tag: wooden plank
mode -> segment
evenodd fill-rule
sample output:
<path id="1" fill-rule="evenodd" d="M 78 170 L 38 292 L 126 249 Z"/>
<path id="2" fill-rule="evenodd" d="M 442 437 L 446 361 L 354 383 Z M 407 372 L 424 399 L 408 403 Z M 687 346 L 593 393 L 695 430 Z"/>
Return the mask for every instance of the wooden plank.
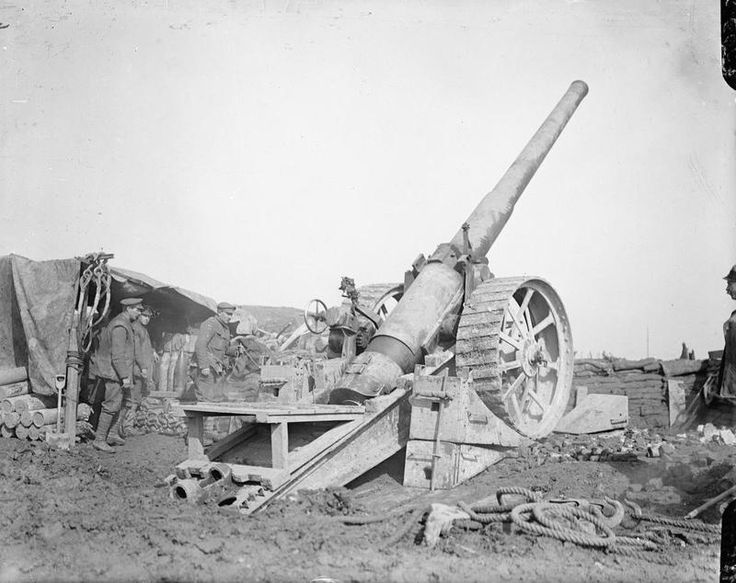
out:
<path id="1" fill-rule="evenodd" d="M 671 428 L 675 423 L 679 415 L 680 415 L 686 410 L 686 396 L 684 388 L 680 381 L 672 379 L 667 379 L 668 392 L 669 424 Z"/>
<path id="2" fill-rule="evenodd" d="M 704 371 L 708 368 L 708 360 L 693 360 L 675 359 L 677 360 L 662 361 L 661 365 L 664 376 L 675 376 L 691 374 Z"/>
<path id="3" fill-rule="evenodd" d="M 254 423 L 243 426 L 234 432 L 221 439 L 205 450 L 205 454 L 209 460 L 213 461 L 233 448 L 249 438 L 257 432 L 257 427 Z"/>
<path id="4" fill-rule="evenodd" d="M 266 415 L 264 423 L 277 423 L 286 422 L 290 423 L 311 422 L 346 421 L 350 421 L 364 417 L 364 413 L 338 413 L 334 414 L 297 415 Z"/>
<path id="5" fill-rule="evenodd" d="M 297 470 L 327 448 L 335 443 L 343 437 L 363 424 L 363 417 L 354 420 L 347 422 L 336 427 L 330 429 L 310 443 L 297 450 L 290 452 L 289 463 L 289 467 L 292 472 Z"/>
<path id="6" fill-rule="evenodd" d="M 207 459 L 204 450 L 203 444 L 204 426 L 203 417 L 199 415 L 195 416 L 187 416 L 188 434 L 188 451 L 190 459 Z"/>
<path id="7" fill-rule="evenodd" d="M 274 406 L 275 404 L 269 404 L 269 406 L 260 406 L 256 403 L 200 403 L 189 405 L 185 404 L 180 406 L 184 412 L 215 414 L 240 415 L 257 415 L 261 414 L 282 415 L 309 415 L 332 414 L 359 414 L 365 411 L 365 406 L 321 405 L 312 405 L 301 407 L 291 404 L 284 406 Z"/>
<path id="8" fill-rule="evenodd" d="M 286 469 L 288 466 L 288 425 L 285 421 L 278 423 L 273 423 L 270 425 L 271 435 L 271 444 L 272 464 L 274 468 L 282 468 Z"/>

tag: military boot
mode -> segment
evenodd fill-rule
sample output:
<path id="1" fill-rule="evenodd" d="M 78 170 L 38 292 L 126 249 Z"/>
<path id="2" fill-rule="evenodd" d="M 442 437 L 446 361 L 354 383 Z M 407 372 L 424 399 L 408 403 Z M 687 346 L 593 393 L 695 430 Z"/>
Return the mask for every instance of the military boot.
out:
<path id="1" fill-rule="evenodd" d="M 119 446 L 124 445 L 125 441 L 120 435 L 121 418 L 123 417 L 123 413 L 119 412 L 117 415 L 113 424 L 109 431 L 106 441 L 107 445 Z"/>
<path id="2" fill-rule="evenodd" d="M 126 426 L 125 425 L 126 419 L 131 409 L 127 406 L 122 408 L 119 414 L 119 417 L 115 424 L 117 427 L 117 432 L 114 434 L 123 439 L 127 438 Z"/>
<path id="3" fill-rule="evenodd" d="M 113 415 L 104 411 L 100 413 L 95 439 L 92 444 L 94 448 L 107 453 L 115 453 L 115 450 L 107 444 L 107 439 L 113 419 Z"/>

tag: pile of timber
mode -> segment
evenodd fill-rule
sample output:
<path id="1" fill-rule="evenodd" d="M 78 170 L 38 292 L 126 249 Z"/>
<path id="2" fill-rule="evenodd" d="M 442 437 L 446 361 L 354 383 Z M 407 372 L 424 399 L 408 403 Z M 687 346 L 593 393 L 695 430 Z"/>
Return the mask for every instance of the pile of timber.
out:
<path id="1" fill-rule="evenodd" d="M 573 395 L 576 387 L 586 387 L 589 393 L 623 395 L 628 396 L 629 408 L 629 425 L 633 427 L 655 429 L 668 428 L 670 424 L 668 387 L 667 380 L 675 378 L 681 382 L 687 394 L 699 390 L 713 365 L 707 360 L 689 360 L 685 359 L 665 360 L 650 358 L 634 361 L 622 359 L 607 359 L 576 359 L 574 363 Z M 575 399 L 571 399 L 568 409 L 572 408 Z"/>
<path id="2" fill-rule="evenodd" d="M 27 394 L 3 399 L 0 403 L 0 435 L 6 438 L 15 437 L 35 441 L 44 441 L 47 432 L 56 430 L 58 409 L 50 405 L 56 405 L 56 398 L 47 396 Z M 90 417 L 91 409 L 87 404 L 81 403 L 77 409 L 77 421 L 85 421 Z M 61 412 L 62 422 L 64 417 L 64 408 Z"/>
<path id="3" fill-rule="evenodd" d="M 36 394 L 32 393 L 25 366 L 0 370 L 0 436 L 7 438 L 15 437 L 35 441 L 43 441 L 47 432 L 56 430 L 57 416 L 57 397 Z M 77 409 L 77 421 L 86 421 L 91 413 L 91 408 L 85 404 L 80 404 Z M 64 409 L 61 413 L 63 422 Z"/>
<path id="4" fill-rule="evenodd" d="M 161 399 L 148 397 L 143 400 L 132 422 L 134 428 L 144 433 L 157 433 L 167 435 L 185 436 L 187 432 L 187 427 L 186 422 L 178 407 L 179 401 L 175 399 Z"/>

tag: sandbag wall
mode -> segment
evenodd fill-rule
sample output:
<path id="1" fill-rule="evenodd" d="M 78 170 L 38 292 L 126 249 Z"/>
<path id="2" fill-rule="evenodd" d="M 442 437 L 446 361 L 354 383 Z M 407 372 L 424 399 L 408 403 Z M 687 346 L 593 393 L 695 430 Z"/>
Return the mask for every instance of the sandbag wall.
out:
<path id="1" fill-rule="evenodd" d="M 571 401 L 568 405 L 568 410 L 573 409 L 577 387 L 586 387 L 590 394 L 611 394 L 628 396 L 629 402 L 629 427 L 663 430 L 669 428 L 670 420 L 669 410 L 668 379 L 675 379 L 681 382 L 689 401 L 692 395 L 697 395 L 712 367 L 708 360 L 696 360 L 680 359 L 664 361 L 652 358 L 635 361 L 620 359 L 576 359 L 574 365 L 573 389 Z"/>
<path id="2" fill-rule="evenodd" d="M 669 427 L 669 413 L 665 380 L 661 372 L 660 362 L 654 358 L 637 361 L 598 359 L 577 359 L 574 364 L 573 395 L 567 409 L 574 407 L 574 396 L 578 387 L 586 387 L 589 394 L 604 394 L 623 395 L 628 397 L 629 413 L 629 426 L 640 428 L 664 429 Z"/>

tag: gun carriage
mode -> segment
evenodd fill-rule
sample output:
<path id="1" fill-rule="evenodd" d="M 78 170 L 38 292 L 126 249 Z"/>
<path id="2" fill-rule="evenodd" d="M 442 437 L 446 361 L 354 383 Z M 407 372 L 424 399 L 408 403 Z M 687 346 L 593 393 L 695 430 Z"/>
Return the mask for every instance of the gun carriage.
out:
<path id="1" fill-rule="evenodd" d="M 348 277 L 340 284 L 347 301 L 341 308 L 327 308 L 323 301 L 313 300 L 305 312 L 305 326 L 313 332 L 328 334 L 328 359 L 322 360 L 323 376 L 320 394 L 303 391 L 300 398 L 263 403 L 201 403 L 183 408 L 189 423 L 189 459 L 180 464 L 170 486 L 173 498 L 200 499 L 211 485 L 212 468 L 226 467 L 227 481 L 240 485 L 239 495 L 226 498 L 246 513 L 297 489 L 344 485 L 405 447 L 404 485 L 431 489 L 452 487 L 507 455 L 509 451 L 529 440 L 544 437 L 554 429 L 569 401 L 573 369 L 573 349 L 570 325 L 561 300 L 549 282 L 538 276 L 494 277 L 489 267 L 488 252 L 507 222 L 519 198 L 589 89 L 581 80 L 574 82 L 491 192 L 486 195 L 453 236 L 426 258 L 421 254 L 404 275 L 403 285 L 369 288 L 363 297 Z M 237 415 L 245 422 L 242 428 L 206 450 L 201 441 L 204 415 Z M 183 487 L 211 481 L 192 494 Z"/>

